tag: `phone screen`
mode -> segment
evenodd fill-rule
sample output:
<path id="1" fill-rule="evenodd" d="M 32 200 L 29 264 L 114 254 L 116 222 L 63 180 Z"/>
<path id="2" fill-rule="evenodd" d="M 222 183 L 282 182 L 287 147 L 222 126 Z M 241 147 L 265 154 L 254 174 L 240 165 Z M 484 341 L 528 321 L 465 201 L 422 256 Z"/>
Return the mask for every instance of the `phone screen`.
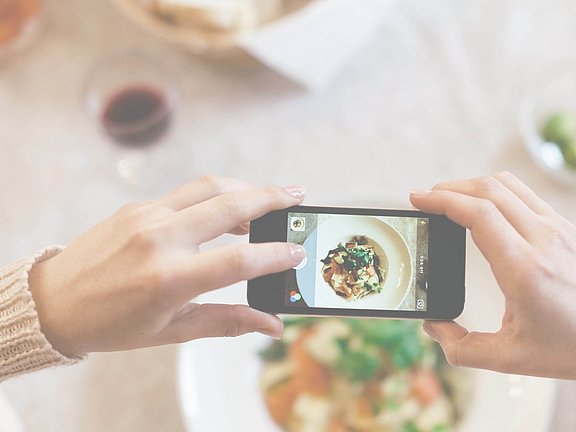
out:
<path id="1" fill-rule="evenodd" d="M 428 288 L 429 218 L 423 217 L 329 214 L 298 212 L 289 212 L 287 219 L 287 241 L 304 245 L 308 256 L 295 269 L 284 274 L 284 304 L 288 307 L 300 307 L 381 310 L 427 311 Z"/>

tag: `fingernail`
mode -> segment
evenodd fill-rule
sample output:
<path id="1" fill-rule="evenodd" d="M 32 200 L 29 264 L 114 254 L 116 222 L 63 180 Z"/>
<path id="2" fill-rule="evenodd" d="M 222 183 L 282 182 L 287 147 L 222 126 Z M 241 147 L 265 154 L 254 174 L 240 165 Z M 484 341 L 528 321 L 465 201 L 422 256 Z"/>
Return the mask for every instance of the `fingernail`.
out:
<path id="1" fill-rule="evenodd" d="M 429 324 L 426 321 L 423 325 L 423 329 L 433 340 L 438 341 L 438 337 L 436 332 L 435 332 L 433 328 L 431 328 Z"/>
<path id="2" fill-rule="evenodd" d="M 257 329 L 256 332 L 273 338 L 277 340 L 280 340 L 282 336 L 282 333 L 272 329 L 266 328 L 260 328 L 262 329 Z"/>
<path id="3" fill-rule="evenodd" d="M 299 200 L 303 199 L 306 193 L 306 189 L 304 187 L 300 186 L 288 186 L 290 187 L 285 187 L 285 190 L 293 197 Z"/>
<path id="4" fill-rule="evenodd" d="M 410 193 L 411 196 L 423 196 L 428 194 L 431 192 L 428 190 L 411 190 Z"/>
<path id="5" fill-rule="evenodd" d="M 301 245 L 292 243 L 289 243 L 288 245 L 293 265 L 298 265 L 306 256 L 306 252 L 305 248 Z"/>
<path id="6" fill-rule="evenodd" d="M 239 227 L 245 230 L 249 230 L 250 228 L 250 222 L 245 222 L 247 223 L 243 223 L 239 225 Z"/>

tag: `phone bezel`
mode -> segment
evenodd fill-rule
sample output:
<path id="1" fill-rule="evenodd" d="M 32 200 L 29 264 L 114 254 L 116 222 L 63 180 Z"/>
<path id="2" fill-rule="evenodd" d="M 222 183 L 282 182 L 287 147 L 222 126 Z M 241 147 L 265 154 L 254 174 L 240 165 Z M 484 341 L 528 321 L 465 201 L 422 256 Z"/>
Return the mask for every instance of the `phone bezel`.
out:
<path id="1" fill-rule="evenodd" d="M 462 314 L 465 300 L 465 274 L 466 230 L 444 216 L 426 213 L 414 210 L 305 206 L 297 206 L 269 213 L 251 222 L 249 242 L 253 243 L 274 242 L 287 242 L 287 225 L 289 212 L 299 212 L 325 214 L 335 214 L 408 217 L 429 217 L 428 289 L 427 311 L 349 309 L 289 306 L 284 304 L 284 272 L 259 277 L 248 282 L 247 296 L 249 305 L 257 309 L 271 313 L 279 314 L 319 316 L 372 317 L 451 320 Z"/>

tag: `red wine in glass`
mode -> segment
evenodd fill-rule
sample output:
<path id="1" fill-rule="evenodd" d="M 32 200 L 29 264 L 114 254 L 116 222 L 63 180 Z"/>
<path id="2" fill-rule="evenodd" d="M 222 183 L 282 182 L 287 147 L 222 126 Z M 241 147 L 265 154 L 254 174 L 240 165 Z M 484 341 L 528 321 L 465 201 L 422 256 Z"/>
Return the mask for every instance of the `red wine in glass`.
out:
<path id="1" fill-rule="evenodd" d="M 104 130 L 118 143 L 133 146 L 151 144 L 158 140 L 169 126 L 171 114 L 166 95 L 163 90 L 147 85 L 133 85 L 124 88 L 112 94 L 104 104 L 101 119 Z"/>

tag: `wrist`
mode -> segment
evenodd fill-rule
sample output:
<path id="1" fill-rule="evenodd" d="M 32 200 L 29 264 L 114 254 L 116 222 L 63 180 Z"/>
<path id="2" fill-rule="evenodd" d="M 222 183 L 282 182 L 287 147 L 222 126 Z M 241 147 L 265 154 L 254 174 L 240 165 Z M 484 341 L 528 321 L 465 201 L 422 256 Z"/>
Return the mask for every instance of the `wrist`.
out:
<path id="1" fill-rule="evenodd" d="M 60 312 L 57 306 L 61 301 L 57 295 L 57 286 L 58 282 L 55 277 L 54 264 L 58 258 L 53 257 L 44 261 L 35 263 L 30 270 L 28 279 L 29 289 L 33 297 L 37 313 L 41 331 L 54 349 L 63 355 L 69 357 L 76 357 L 83 354 L 76 351 L 62 330 L 59 321 Z"/>
<path id="2" fill-rule="evenodd" d="M 51 366 L 74 364 L 81 358 L 69 358 L 54 349 L 41 330 L 35 302 L 29 289 L 29 274 L 35 263 L 40 262 L 53 256 L 59 252 L 61 248 L 50 248 L 35 256 L 22 259 L 0 270 L 0 344 L 0 381 L 15 376 Z"/>

